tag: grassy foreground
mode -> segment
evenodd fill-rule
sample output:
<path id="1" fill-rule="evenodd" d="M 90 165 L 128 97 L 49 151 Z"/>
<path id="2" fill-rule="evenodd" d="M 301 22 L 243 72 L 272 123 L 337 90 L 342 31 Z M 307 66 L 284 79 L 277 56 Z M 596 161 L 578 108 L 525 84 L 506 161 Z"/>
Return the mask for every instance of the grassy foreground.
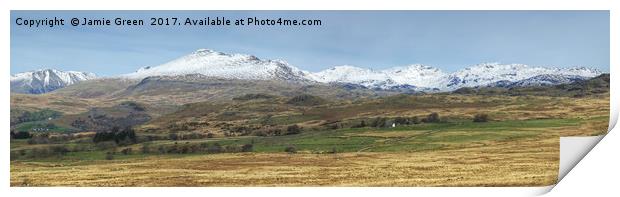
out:
<path id="1" fill-rule="evenodd" d="M 180 106 L 172 112 L 149 105 L 140 110 L 122 103 L 100 108 L 72 112 L 73 108 L 62 107 L 52 108 L 63 113 L 62 117 L 40 120 L 41 111 L 34 110 L 30 116 L 18 116 L 14 129 L 33 129 L 44 123 L 48 131 L 35 131 L 31 138 L 12 138 L 11 143 L 10 186 L 544 186 L 556 183 L 559 165 L 559 136 L 592 136 L 606 133 L 609 116 L 609 94 L 575 98 L 571 97 L 432 94 L 428 95 L 401 95 L 368 100 L 327 102 L 319 99 L 319 105 L 291 104 L 288 99 L 278 97 L 254 100 L 233 100 L 227 103 L 201 102 Z M 57 131 L 55 125 L 60 128 L 108 124 L 142 118 L 147 115 L 153 119 L 135 125 L 137 138 L 112 139 L 97 141 L 97 134 L 117 134 L 121 131 L 95 133 L 96 129 L 86 127 L 78 132 Z M 12 97 L 12 111 L 14 104 L 25 110 L 36 106 L 33 102 Z M 419 122 L 395 125 L 397 118 L 420 118 Z M 489 119 L 482 122 L 473 122 L 478 114 L 489 115 Z M 440 114 L 441 121 L 427 121 L 434 112 Z M 287 130 L 294 125 L 301 127 L 301 131 Z M 88 106 L 92 100 L 76 100 Z M 45 107 L 51 103 L 37 103 Z M 52 97 L 44 102 L 54 102 Z"/>
<path id="2" fill-rule="evenodd" d="M 549 185 L 555 183 L 557 175 L 558 149 L 557 141 L 550 140 L 542 146 L 539 142 L 522 142 L 536 144 L 527 148 L 522 144 L 508 143 L 449 151 L 406 153 L 341 153 L 332 155 L 270 153 L 248 153 L 178 156 L 150 156 L 142 158 L 124 159 L 109 161 L 65 162 L 27 162 L 23 161 L 13 162 L 11 166 L 11 186 L 250 186 L 318 186 L 322 185 L 337 186 L 526 186 Z"/>
<path id="3" fill-rule="evenodd" d="M 144 154 L 138 153 L 117 156 L 114 160 L 105 160 L 102 152 L 72 153 L 58 158 L 38 159 L 19 159 L 11 162 L 11 186 L 249 186 L 414 186 L 540 186 L 554 184 L 557 179 L 559 156 L 559 135 L 565 131 L 589 129 L 581 120 L 548 119 L 505 122 L 474 123 L 468 122 L 427 124 L 383 129 L 367 128 L 312 132 L 288 136 L 223 138 L 177 141 L 178 144 L 202 143 L 241 144 L 253 141 L 255 145 L 253 152 L 245 153 Z M 293 154 L 282 152 L 286 144 L 297 145 L 298 152 Z M 164 140 L 153 142 L 153 145 L 166 145 L 174 142 Z M 335 146 L 337 153 L 323 153 Z M 14 149 L 20 146 L 16 142 Z"/>

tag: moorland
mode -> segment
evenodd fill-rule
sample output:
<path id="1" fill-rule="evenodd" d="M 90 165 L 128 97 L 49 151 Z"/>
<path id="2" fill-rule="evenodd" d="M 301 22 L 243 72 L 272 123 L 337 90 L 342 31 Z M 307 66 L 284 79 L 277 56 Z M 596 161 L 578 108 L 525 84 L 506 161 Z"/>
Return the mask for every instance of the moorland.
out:
<path id="1" fill-rule="evenodd" d="M 11 94 L 11 153 L 10 186 L 528 186 L 552 185 L 557 181 L 560 136 L 590 136 L 606 134 L 609 117 L 609 74 L 574 83 L 549 86 L 502 88 L 495 87 L 463 88 L 450 92 L 425 93 L 385 91 L 334 86 L 198 78 L 153 77 L 138 81 L 105 79 L 87 81 L 45 94 Z"/>

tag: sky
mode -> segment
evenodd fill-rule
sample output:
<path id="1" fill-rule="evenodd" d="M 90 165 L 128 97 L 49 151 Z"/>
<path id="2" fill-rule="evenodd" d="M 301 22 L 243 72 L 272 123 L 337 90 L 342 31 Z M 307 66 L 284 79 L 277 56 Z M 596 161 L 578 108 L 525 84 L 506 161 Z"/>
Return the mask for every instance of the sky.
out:
<path id="1" fill-rule="evenodd" d="M 143 66 L 154 66 L 165 63 L 203 48 L 229 53 L 251 54 L 263 59 L 282 59 L 302 70 L 317 71 L 340 65 L 352 65 L 366 68 L 379 69 L 416 64 L 428 65 L 450 72 L 481 63 L 517 63 L 537 66 L 562 67 L 587 66 L 609 73 L 609 11 L 604 11 L 11 11 L 11 74 L 45 68 L 93 72 L 101 76 L 111 76 L 133 72 Z M 234 19 L 252 17 L 262 18 L 311 19 L 320 19 L 323 25 L 317 26 L 150 26 L 150 17 L 170 17 L 200 19 L 208 16 Z M 35 28 L 16 25 L 16 19 L 41 19 L 46 18 L 63 18 L 67 21 L 74 17 L 144 19 L 145 26 L 120 26 L 73 27 L 67 22 L 65 26 Z"/>

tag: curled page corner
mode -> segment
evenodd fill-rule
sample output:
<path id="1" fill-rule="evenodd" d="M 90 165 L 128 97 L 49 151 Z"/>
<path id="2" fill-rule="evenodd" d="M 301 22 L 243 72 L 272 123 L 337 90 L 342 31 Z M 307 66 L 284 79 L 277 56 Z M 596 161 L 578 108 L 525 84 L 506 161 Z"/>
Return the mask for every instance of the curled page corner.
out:
<path id="1" fill-rule="evenodd" d="M 560 163 L 558 175 L 558 180 L 556 185 L 579 163 L 601 140 L 607 135 L 591 136 L 580 136 L 560 137 Z M 617 111 L 617 107 L 613 101 L 610 105 L 610 110 L 611 110 L 608 129 L 607 133 L 611 132 L 617 123 L 618 115 Z"/>
<path id="2" fill-rule="evenodd" d="M 605 135 L 598 136 L 587 136 L 565 137 L 560 137 L 560 163 L 558 177 L 558 183 L 582 160 L 587 154 Z"/>
<path id="3" fill-rule="evenodd" d="M 548 190 L 536 195 L 541 195 L 550 192 L 556 185 L 560 183 L 567 174 L 589 153 L 606 135 L 599 135 L 597 136 L 580 136 L 560 137 L 560 158 L 559 165 L 558 180 L 555 184 L 548 187 L 543 188 Z M 612 112 L 610 116 L 608 131 L 607 133 L 611 132 L 615 126 L 617 122 L 617 114 L 614 106 L 611 106 Z M 537 188 L 536 191 L 540 191 Z"/>
<path id="4" fill-rule="evenodd" d="M 557 183 L 556 184 L 542 187 L 537 187 L 531 188 L 530 192 L 525 194 L 528 196 L 541 196 L 548 193 L 549 192 L 554 188 Z"/>

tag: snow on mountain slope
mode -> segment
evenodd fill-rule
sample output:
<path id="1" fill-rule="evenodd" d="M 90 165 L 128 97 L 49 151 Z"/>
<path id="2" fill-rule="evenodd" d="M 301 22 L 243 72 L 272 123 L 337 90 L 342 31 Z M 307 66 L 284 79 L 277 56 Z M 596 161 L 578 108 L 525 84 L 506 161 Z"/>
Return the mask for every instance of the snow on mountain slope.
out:
<path id="1" fill-rule="evenodd" d="M 392 80 L 399 84 L 404 84 L 413 85 L 418 87 L 437 88 L 441 87 L 445 83 L 447 74 L 439 69 L 429 66 L 417 64 L 404 67 L 394 67 L 389 69 L 383 70 Z"/>
<path id="2" fill-rule="evenodd" d="M 418 91 L 449 91 L 464 87 L 478 87 L 488 85 L 508 85 L 521 81 L 520 85 L 529 84 L 555 84 L 573 81 L 575 77 L 589 78 L 603 74 L 598 70 L 581 67 L 577 68 L 551 68 L 531 66 L 520 64 L 508 64 L 488 63 L 475 65 L 452 73 L 446 73 L 439 69 L 429 66 L 417 64 L 401 67 L 397 67 L 381 70 L 375 70 L 347 65 L 335 67 L 317 72 L 310 72 L 301 70 L 281 60 L 262 60 L 252 55 L 238 54 L 228 54 L 207 49 L 200 49 L 190 54 L 161 65 L 144 67 L 133 73 L 123 75 L 123 77 L 138 79 L 154 76 L 182 76 L 195 74 L 224 79 L 303 81 L 347 85 L 352 87 L 359 86 L 374 89 L 412 89 Z M 538 77 L 540 75 L 550 75 Z"/>
<path id="3" fill-rule="evenodd" d="M 489 84 L 486 86 L 495 87 L 504 87 L 508 88 L 517 87 L 523 87 L 542 86 L 573 83 L 575 82 L 587 80 L 589 77 L 580 76 L 576 75 L 569 75 L 547 74 L 542 74 L 544 75 L 539 75 L 529 78 L 521 80 L 514 82 L 506 81 L 502 81 Z"/>
<path id="4" fill-rule="evenodd" d="M 296 68 L 281 60 L 262 60 L 252 55 L 238 54 L 228 54 L 207 49 L 200 49 L 190 54 L 164 64 L 158 66 L 148 67 L 144 67 L 133 73 L 124 75 L 124 77 L 141 79 L 151 76 L 178 76 L 192 74 L 200 74 L 209 77 L 213 77 L 229 79 L 258 80 L 305 80 L 306 73 Z"/>
<path id="5" fill-rule="evenodd" d="M 19 73 L 12 75 L 10 79 L 11 83 L 11 92 L 23 93 L 38 94 L 44 93 L 48 92 L 74 84 L 79 82 L 96 78 L 95 74 L 86 72 L 70 71 L 61 71 L 53 69 L 42 69 L 33 71 Z"/>
<path id="6" fill-rule="evenodd" d="M 448 90 L 452 90 L 464 87 L 475 87 L 482 86 L 502 81 L 509 82 L 514 82 L 542 75 L 555 75 L 556 79 L 562 76 L 569 77 L 579 76 L 589 78 L 603 74 L 599 70 L 582 67 L 576 68 L 556 68 L 536 67 L 520 64 L 508 64 L 486 63 L 484 64 L 480 64 L 460 70 L 451 74 L 447 77 L 448 81 L 442 89 Z"/>
<path id="7" fill-rule="evenodd" d="M 396 67 L 383 70 L 373 70 L 349 66 L 339 66 L 326 70 L 310 74 L 312 80 L 327 83 L 344 83 L 357 84 L 369 88 L 374 88 L 391 89 L 395 87 L 411 86 L 418 90 L 425 90 L 450 91 L 463 87 L 498 86 L 513 86 L 544 85 L 568 83 L 597 76 L 603 73 L 597 70 L 583 67 L 573 68 L 556 68 L 536 67 L 520 64 L 508 64 L 487 63 L 472 66 L 449 74 L 433 67 L 417 64 L 404 67 Z"/>
<path id="8" fill-rule="evenodd" d="M 365 87 L 374 88 L 389 88 L 387 87 L 398 85 L 398 84 L 391 80 L 389 75 L 383 72 L 347 65 L 337 66 L 329 69 L 314 73 L 309 74 L 309 78 L 312 80 L 323 83 L 347 83 L 361 85 Z"/>
<path id="9" fill-rule="evenodd" d="M 463 87 L 480 87 L 487 86 L 506 87 L 551 85 L 569 83 L 594 77 L 603 74 L 599 70 L 584 67 L 566 68 L 540 67 L 520 64 L 509 64 L 487 63 L 472 66 L 448 74 L 437 68 L 418 64 L 400 67 L 394 67 L 382 70 L 375 70 L 347 65 L 335 67 L 317 72 L 312 72 L 301 70 L 281 60 L 262 60 L 252 55 L 240 54 L 229 54 L 206 49 L 200 49 L 190 54 L 157 66 L 146 66 L 132 73 L 121 75 L 120 78 L 141 80 L 148 77 L 164 76 L 169 77 L 180 77 L 179 80 L 189 80 L 193 77 L 200 79 L 212 77 L 222 79 L 261 80 L 271 80 L 335 84 L 343 87 L 394 90 L 433 91 L 451 91 Z M 78 82 L 95 78 L 95 74 L 71 71 L 66 72 L 50 69 L 19 73 L 11 76 L 11 92 L 39 94 L 55 90 Z"/>
<path id="10" fill-rule="evenodd" d="M 329 69 L 314 73 L 309 75 L 312 80 L 324 83 L 345 83 L 361 85 L 368 88 L 372 88 L 391 89 L 401 87 L 428 87 L 432 88 L 440 86 L 446 74 L 439 69 L 428 66 L 420 65 L 417 64 L 404 67 L 395 67 L 384 70 L 375 70 L 356 67 L 347 65 L 343 66 L 337 66 Z"/>

